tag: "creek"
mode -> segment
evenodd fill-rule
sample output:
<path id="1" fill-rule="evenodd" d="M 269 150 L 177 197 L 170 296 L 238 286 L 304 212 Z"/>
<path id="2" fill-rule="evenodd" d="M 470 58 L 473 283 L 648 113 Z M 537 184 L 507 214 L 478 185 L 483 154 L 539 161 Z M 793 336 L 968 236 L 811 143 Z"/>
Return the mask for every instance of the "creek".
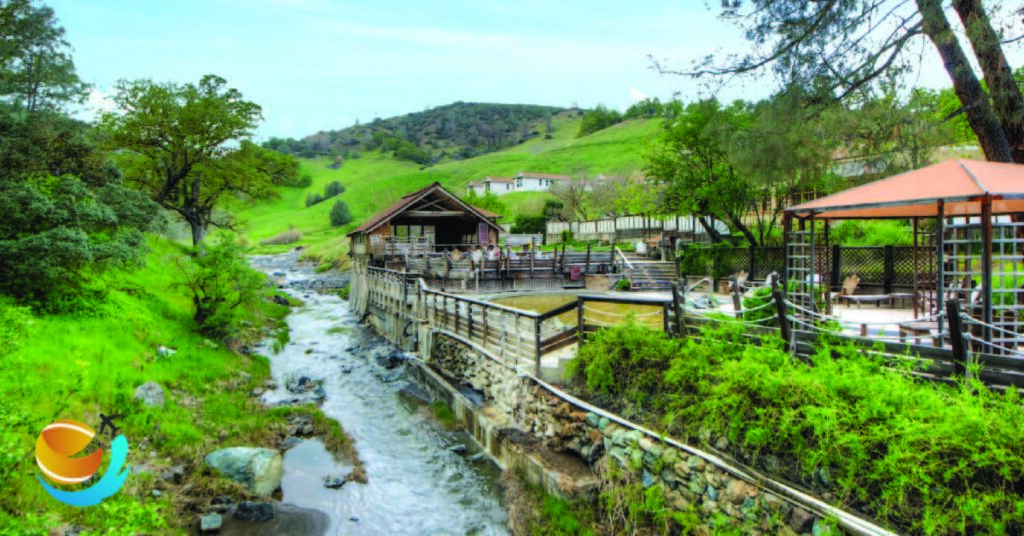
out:
<path id="1" fill-rule="evenodd" d="M 305 440 L 284 453 L 283 502 L 326 512 L 330 520 L 327 534 L 433 534 L 478 535 L 507 534 L 507 516 L 499 481 L 502 471 L 485 456 L 473 456 L 481 450 L 465 432 L 446 430 L 433 418 L 427 395 L 403 372 L 408 363 L 387 370 L 373 356 L 392 356 L 397 350 L 352 317 L 347 303 L 335 295 L 314 291 L 319 277 L 310 266 L 298 263 L 295 254 L 253 257 L 253 266 L 285 284 L 289 293 L 306 304 L 293 310 L 287 319 L 291 341 L 275 355 L 268 341 L 258 351 L 270 357 L 271 373 L 278 387 L 264 395 L 264 401 L 272 405 L 295 396 L 285 388 L 289 381 L 304 376 L 320 383 L 326 396 L 320 407 L 326 415 L 338 421 L 354 441 L 368 478 L 367 484 L 349 482 L 339 489 L 325 489 L 321 477 L 346 474 L 352 466 L 336 462 L 318 439 Z"/>

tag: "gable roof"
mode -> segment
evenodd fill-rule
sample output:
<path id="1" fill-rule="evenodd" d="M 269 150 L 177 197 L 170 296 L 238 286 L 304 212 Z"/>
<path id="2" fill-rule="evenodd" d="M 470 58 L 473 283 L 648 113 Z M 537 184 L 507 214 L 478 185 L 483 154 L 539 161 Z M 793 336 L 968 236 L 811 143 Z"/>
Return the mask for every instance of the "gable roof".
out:
<path id="1" fill-rule="evenodd" d="M 404 196 L 390 206 L 374 215 L 358 227 L 345 236 L 350 236 L 360 233 L 368 233 L 379 227 L 411 206 L 418 201 L 432 194 L 437 193 L 460 205 L 465 210 L 471 213 L 487 223 L 499 232 L 503 232 L 502 228 L 493 222 L 491 218 L 499 216 L 489 211 L 485 213 L 480 209 L 469 205 L 443 188 L 439 182 L 434 182 L 433 184 Z"/>
<path id="2" fill-rule="evenodd" d="M 996 214 L 1024 211 L 1024 165 L 1016 164 L 954 159 L 872 182 L 792 207 L 786 211 L 801 217 L 813 214 L 817 217 L 844 219 L 935 217 L 938 213 L 937 202 L 943 201 L 945 216 L 966 216 L 980 213 L 980 199 L 987 198 L 992 199 L 992 211 Z"/>
<path id="3" fill-rule="evenodd" d="M 535 178 L 557 180 L 562 180 L 566 181 L 571 180 L 569 176 L 556 174 L 550 174 L 527 172 L 519 172 L 516 174 L 516 178 Z"/>
<path id="4" fill-rule="evenodd" d="M 513 178 L 504 177 L 488 176 L 483 180 L 492 182 L 509 183 L 513 182 Z"/>

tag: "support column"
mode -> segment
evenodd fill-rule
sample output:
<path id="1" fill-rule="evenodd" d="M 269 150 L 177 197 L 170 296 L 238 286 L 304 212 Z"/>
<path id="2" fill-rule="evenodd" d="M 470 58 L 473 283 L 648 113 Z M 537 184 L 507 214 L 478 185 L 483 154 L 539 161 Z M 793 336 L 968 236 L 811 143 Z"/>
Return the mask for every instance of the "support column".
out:
<path id="1" fill-rule="evenodd" d="M 945 222 L 944 211 L 944 201 L 940 200 L 937 203 L 936 234 L 936 257 L 937 263 L 935 300 L 936 306 L 935 314 L 942 313 L 942 304 L 945 300 L 944 277 L 944 226 Z M 944 325 L 940 318 L 938 322 L 938 335 L 937 339 L 941 348 L 944 340 L 943 333 Z M 947 317 L 947 324 L 949 320 Z"/>
<path id="2" fill-rule="evenodd" d="M 993 316 L 992 287 L 994 282 L 992 275 L 992 246 L 993 230 L 991 196 L 986 196 L 982 201 L 981 209 L 982 245 L 982 274 L 983 304 L 982 319 L 986 325 L 983 332 L 984 341 L 992 343 L 992 330 L 990 326 L 993 322 Z"/>

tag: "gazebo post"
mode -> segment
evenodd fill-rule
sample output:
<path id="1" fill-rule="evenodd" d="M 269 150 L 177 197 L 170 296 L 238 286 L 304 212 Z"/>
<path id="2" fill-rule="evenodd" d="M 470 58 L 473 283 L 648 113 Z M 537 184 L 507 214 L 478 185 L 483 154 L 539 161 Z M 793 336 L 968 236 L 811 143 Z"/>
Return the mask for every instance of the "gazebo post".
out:
<path id="1" fill-rule="evenodd" d="M 808 285 L 810 302 L 808 308 L 811 311 L 816 311 L 815 288 L 816 265 L 815 230 L 815 226 L 814 213 L 812 212 L 808 220 L 810 228 L 809 241 L 810 241 L 809 252 L 809 280 Z M 801 220 L 801 227 L 803 227 L 803 220 Z"/>
<path id="2" fill-rule="evenodd" d="M 940 199 L 937 203 L 936 230 L 936 248 L 937 270 L 936 292 L 937 314 L 942 314 L 942 304 L 945 300 L 944 273 L 944 226 L 945 222 L 944 211 L 944 201 Z M 937 323 L 938 325 L 938 337 L 939 347 L 943 346 L 943 324 L 940 317 Z"/>
<path id="3" fill-rule="evenodd" d="M 991 325 L 993 321 L 992 314 L 992 288 L 993 284 L 992 271 L 992 244 L 993 230 L 991 196 L 987 194 L 981 202 L 982 252 L 982 283 L 983 304 L 982 319 L 985 324 L 983 332 L 984 341 L 988 343 L 992 343 L 992 334 Z"/>
<path id="4" fill-rule="evenodd" d="M 830 243 L 830 237 L 829 233 L 830 227 L 830 223 L 827 218 L 823 220 L 825 249 L 825 261 L 823 264 L 823 273 L 822 282 L 828 290 L 824 293 L 825 301 L 825 314 L 832 315 L 831 295 L 832 289 L 831 282 L 833 278 L 831 272 L 832 265 L 830 256 L 832 251 Z"/>
<path id="5" fill-rule="evenodd" d="M 789 254 L 789 249 L 790 237 L 792 230 L 792 214 L 788 211 L 783 213 L 783 217 L 782 221 L 783 227 L 783 262 L 784 264 L 781 276 L 783 279 L 784 284 L 788 284 Z"/>
<path id="6" fill-rule="evenodd" d="M 919 316 L 918 311 L 918 246 L 919 218 L 914 216 L 913 221 L 913 244 L 914 274 L 913 301 L 914 317 L 916 320 Z"/>

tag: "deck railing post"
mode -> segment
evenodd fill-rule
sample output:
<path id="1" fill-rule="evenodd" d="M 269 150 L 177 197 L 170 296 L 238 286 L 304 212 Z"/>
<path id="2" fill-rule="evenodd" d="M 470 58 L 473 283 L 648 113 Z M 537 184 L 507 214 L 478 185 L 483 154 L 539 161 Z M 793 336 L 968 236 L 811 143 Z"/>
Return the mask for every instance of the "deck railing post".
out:
<path id="1" fill-rule="evenodd" d="M 677 282 L 672 282 L 673 303 L 676 321 L 676 325 L 677 335 L 680 337 L 686 337 L 685 317 L 684 316 L 683 305 L 685 298 L 680 291 L 680 284 Z"/>
<path id="2" fill-rule="evenodd" d="M 963 335 L 963 327 L 960 312 L 960 305 L 958 299 L 950 299 L 946 301 L 946 307 L 949 329 L 950 340 L 953 354 L 954 374 L 956 376 L 966 377 L 967 373 L 967 366 L 969 357 L 965 339 Z"/>
<path id="3" fill-rule="evenodd" d="M 742 309 L 741 298 L 739 290 L 739 283 L 737 278 L 733 276 L 731 285 L 732 287 L 732 299 L 734 308 L 735 316 L 738 320 L 742 320 L 743 313 Z"/>
<path id="4" fill-rule="evenodd" d="M 588 241 L 587 247 L 585 265 L 585 273 L 589 274 L 590 273 L 590 265 L 591 249 L 591 245 Z"/>
<path id="5" fill-rule="evenodd" d="M 787 307 L 785 301 L 785 295 L 783 291 L 779 290 L 774 290 L 773 295 L 781 335 L 786 345 L 786 349 L 790 350 L 795 347 L 793 336 L 787 313 Z"/>
<path id="6" fill-rule="evenodd" d="M 577 296 L 578 338 L 578 344 L 582 344 L 585 340 L 586 336 L 585 325 L 585 317 L 584 310 L 585 302 L 582 296 Z"/>
<path id="7" fill-rule="evenodd" d="M 540 378 L 541 374 L 542 349 L 541 344 L 542 341 L 541 336 L 542 321 L 538 318 L 534 318 L 535 330 L 534 336 L 535 348 L 535 362 L 534 373 L 536 377 Z"/>

